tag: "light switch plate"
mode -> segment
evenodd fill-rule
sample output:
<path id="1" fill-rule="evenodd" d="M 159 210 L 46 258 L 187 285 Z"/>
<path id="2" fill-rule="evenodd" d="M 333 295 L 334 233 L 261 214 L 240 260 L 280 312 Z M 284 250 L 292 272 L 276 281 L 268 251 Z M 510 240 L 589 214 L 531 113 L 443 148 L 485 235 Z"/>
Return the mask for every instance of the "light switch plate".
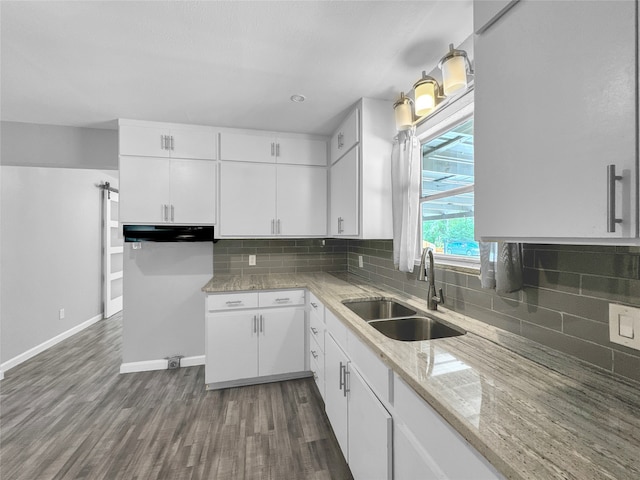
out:
<path id="1" fill-rule="evenodd" d="M 360 255 L 358 257 L 359 268 L 363 268 L 363 257 L 364 256 Z"/>
<path id="2" fill-rule="evenodd" d="M 640 350 L 640 308 L 636 308 L 617 304 L 609 304 L 609 323 L 610 341 L 616 343 L 632 348 Z"/>
<path id="3" fill-rule="evenodd" d="M 256 255 L 249 255 L 249 266 L 255 266 L 256 264 Z"/>

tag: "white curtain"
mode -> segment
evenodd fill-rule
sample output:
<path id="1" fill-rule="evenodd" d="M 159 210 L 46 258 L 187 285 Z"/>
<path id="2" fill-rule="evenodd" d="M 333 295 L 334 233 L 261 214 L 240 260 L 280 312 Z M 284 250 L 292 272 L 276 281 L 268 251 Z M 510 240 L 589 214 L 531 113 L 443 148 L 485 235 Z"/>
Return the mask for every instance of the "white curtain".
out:
<path id="1" fill-rule="evenodd" d="M 394 263 L 401 272 L 413 272 L 415 260 L 420 257 L 421 247 L 421 236 L 419 232 L 419 223 L 420 207 L 419 203 L 421 183 L 421 152 L 420 143 L 415 134 L 415 128 L 398 134 L 394 141 L 391 160 L 393 227 L 393 245 Z"/>
<path id="2" fill-rule="evenodd" d="M 497 293 L 510 293 L 521 289 L 523 285 L 523 271 L 522 244 L 517 243 L 497 242 L 480 242 L 480 257 L 481 265 L 480 274 L 481 286 L 484 288 L 495 289 Z"/>

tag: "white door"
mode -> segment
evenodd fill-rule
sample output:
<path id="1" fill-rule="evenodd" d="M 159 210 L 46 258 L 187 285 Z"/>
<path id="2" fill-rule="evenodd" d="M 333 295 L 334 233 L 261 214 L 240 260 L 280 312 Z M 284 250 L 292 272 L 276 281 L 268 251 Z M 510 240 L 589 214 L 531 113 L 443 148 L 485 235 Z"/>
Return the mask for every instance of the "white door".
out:
<path id="1" fill-rule="evenodd" d="M 216 137 L 214 128 L 205 128 L 200 127 L 196 128 L 171 128 L 171 158 L 200 159 L 207 159 L 212 160 L 216 158 Z"/>
<path id="2" fill-rule="evenodd" d="M 119 186 L 120 190 L 120 224 L 150 223 L 154 224 L 165 223 L 169 221 L 170 192 L 170 160 L 166 158 L 146 157 L 120 156 L 119 172 L 120 176 Z"/>
<path id="3" fill-rule="evenodd" d="M 264 376 L 305 371 L 305 309 L 301 308 L 272 309 L 260 311 L 258 352 L 259 350 L 259 375 Z"/>
<path id="4" fill-rule="evenodd" d="M 358 235 L 359 225 L 358 226 L 359 193 L 358 170 L 358 148 L 353 148 L 350 152 L 337 162 L 331 166 L 330 175 L 330 208 L 331 214 L 329 226 L 332 237 L 341 235 L 354 236 Z"/>
<path id="5" fill-rule="evenodd" d="M 187 224 L 216 224 L 216 162 L 209 160 L 191 160 L 171 159 L 171 203 L 174 223 Z"/>
<path id="6" fill-rule="evenodd" d="M 220 159 L 238 161 L 275 163 L 276 159 L 276 151 L 275 140 L 272 136 L 266 135 L 235 133 L 222 132 L 220 135 Z"/>
<path id="7" fill-rule="evenodd" d="M 328 332 L 325 338 L 325 410 L 342 451 L 343 455 L 348 459 L 348 423 L 347 398 L 345 393 L 344 380 L 344 371 L 348 366 L 349 360 Z"/>
<path id="8" fill-rule="evenodd" d="M 269 236 L 275 234 L 275 227 L 276 213 L 275 209 L 276 199 L 276 165 L 239 162 L 221 162 L 220 181 L 220 223 L 221 235 L 228 236 Z"/>
<path id="9" fill-rule="evenodd" d="M 277 202 L 278 234 L 288 236 L 324 236 L 327 232 L 327 168 L 317 167 L 286 165 L 277 165 Z"/>
<path id="10" fill-rule="evenodd" d="M 205 383 L 213 383 L 257 377 L 258 373 L 258 324 L 256 311 L 235 312 L 208 314 L 206 322 L 206 346 Z"/>
<path id="11" fill-rule="evenodd" d="M 123 303 L 122 289 L 123 279 L 123 240 L 118 219 L 118 208 L 119 194 L 105 189 L 103 191 L 103 291 L 104 317 L 108 318 L 121 311 Z"/>
<path id="12" fill-rule="evenodd" d="M 365 382 L 356 369 L 350 364 L 349 368 L 348 383 L 349 406 L 348 413 L 348 463 L 355 480 L 367 480 L 372 479 L 381 480 L 386 479 L 391 480 L 393 474 L 392 469 L 392 457 L 393 453 L 392 444 L 392 417 Z"/>
<path id="13" fill-rule="evenodd" d="M 119 151 L 120 155 L 136 156 L 169 157 L 170 153 L 168 142 L 166 138 L 170 135 L 169 128 L 145 126 L 137 126 L 121 125 L 119 128 Z"/>
<path id="14" fill-rule="evenodd" d="M 288 138 L 285 137 L 277 139 L 277 163 L 305 165 L 327 166 L 327 142 L 323 140 L 296 138 Z"/>
<path id="15" fill-rule="evenodd" d="M 573 239 L 634 237 L 637 206 L 636 193 L 637 103 L 636 80 L 636 2 L 590 2 L 574 1 L 542 2 L 522 0 L 516 4 L 485 32 L 475 37 L 475 220 L 476 238 L 562 238 Z M 613 233 L 607 233 L 607 164 L 615 164 L 617 173 L 625 178 L 615 184 L 618 192 L 616 216 L 624 220 Z M 569 52 L 557 46 L 574 45 Z"/>

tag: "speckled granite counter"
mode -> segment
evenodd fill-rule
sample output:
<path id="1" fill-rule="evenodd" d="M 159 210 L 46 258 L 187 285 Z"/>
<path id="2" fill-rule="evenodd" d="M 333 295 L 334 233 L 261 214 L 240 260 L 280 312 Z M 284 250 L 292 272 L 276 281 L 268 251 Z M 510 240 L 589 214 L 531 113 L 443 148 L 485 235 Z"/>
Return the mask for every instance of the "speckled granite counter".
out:
<path id="1" fill-rule="evenodd" d="M 401 295 L 380 289 L 356 276 L 319 273 L 242 276 L 217 276 L 201 289 L 208 293 L 263 289 L 308 288 L 340 319 L 501 472 L 509 478 L 536 479 L 560 478 L 586 480 L 605 479 L 640 479 L 640 385 L 518 336 L 445 309 L 430 313 L 469 331 L 464 336 L 419 342 L 401 342 L 390 339 L 375 330 L 341 303 L 344 299 L 375 297 L 395 297 L 419 310 L 426 311 L 426 302 L 415 297 Z M 450 366 L 453 357 L 459 368 L 446 368 L 445 361 Z"/>

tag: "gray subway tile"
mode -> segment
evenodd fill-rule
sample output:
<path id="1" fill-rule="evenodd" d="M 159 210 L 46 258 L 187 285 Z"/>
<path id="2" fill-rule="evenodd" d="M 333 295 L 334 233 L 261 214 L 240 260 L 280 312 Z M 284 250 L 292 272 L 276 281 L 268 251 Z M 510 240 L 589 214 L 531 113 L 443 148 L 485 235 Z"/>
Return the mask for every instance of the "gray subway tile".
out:
<path id="1" fill-rule="evenodd" d="M 626 354 L 615 350 L 613 353 L 614 360 L 613 361 L 613 371 L 618 374 L 636 381 L 640 381 L 640 357 Z"/>
<path id="2" fill-rule="evenodd" d="M 527 268 L 524 269 L 524 283 L 529 286 L 540 288 L 552 289 L 576 294 L 580 294 L 580 275 L 572 273 L 542 270 Z"/>
<path id="3" fill-rule="evenodd" d="M 495 295 L 493 298 L 493 309 L 498 312 L 538 325 L 551 329 L 560 331 L 562 328 L 562 316 L 559 312 L 540 307 L 536 307 L 514 300 Z"/>
<path id="4" fill-rule="evenodd" d="M 638 264 L 637 259 L 633 255 L 614 254 L 615 250 L 609 250 L 602 252 L 598 252 L 580 251 L 576 252 L 542 251 L 536 253 L 535 267 L 540 269 L 608 276 L 626 278 L 639 278 Z"/>
<path id="5" fill-rule="evenodd" d="M 586 361 L 611 371 L 613 366 L 612 359 L 612 350 L 596 344 L 552 330 L 522 321 L 522 335 L 525 337 L 554 349 L 558 350 Z"/>
<path id="6" fill-rule="evenodd" d="M 590 276 L 584 275 L 582 281 L 582 294 L 585 295 L 606 299 L 610 301 L 630 304 L 635 305 L 640 305 L 640 280 L 634 280 L 605 277 Z"/>
<path id="7" fill-rule="evenodd" d="M 564 312 L 581 317 L 602 321 L 608 317 L 608 302 L 598 299 L 545 289 L 538 289 L 531 287 L 524 287 L 524 292 L 523 301 L 528 304 L 531 308 L 542 307 L 560 312 Z"/>
<path id="8" fill-rule="evenodd" d="M 456 310 L 461 313 L 478 320 L 496 327 L 519 335 L 521 332 L 521 321 L 513 317 L 468 303 L 461 302 L 461 304 L 457 306 Z M 445 305 L 447 301 L 445 296 Z"/>
<path id="9" fill-rule="evenodd" d="M 446 285 L 445 294 L 445 299 L 450 298 L 451 297 L 461 301 L 466 304 L 469 303 L 490 310 L 492 306 L 492 296 L 478 291 L 454 285 Z"/>

